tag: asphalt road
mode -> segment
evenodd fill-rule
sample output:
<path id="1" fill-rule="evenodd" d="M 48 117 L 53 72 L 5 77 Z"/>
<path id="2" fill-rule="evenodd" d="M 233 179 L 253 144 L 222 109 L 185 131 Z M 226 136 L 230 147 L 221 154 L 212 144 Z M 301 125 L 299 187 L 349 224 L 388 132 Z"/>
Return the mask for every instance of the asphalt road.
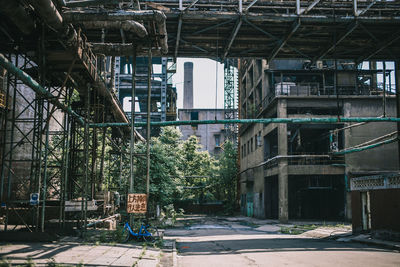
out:
<path id="1" fill-rule="evenodd" d="M 167 239 L 177 239 L 177 263 L 179 267 L 189 267 L 193 266 L 212 267 L 259 266 L 349 266 L 353 267 L 360 266 L 364 267 L 371 266 L 375 267 L 382 266 L 400 266 L 400 252 L 351 242 L 340 242 L 333 240 L 313 238 L 302 235 L 293 235 L 281 234 L 277 231 L 278 227 L 271 225 L 271 231 L 261 231 L 254 227 L 246 226 L 240 223 L 218 219 L 214 220 L 209 218 L 181 229 L 175 229 L 167 230 L 165 234 Z"/>

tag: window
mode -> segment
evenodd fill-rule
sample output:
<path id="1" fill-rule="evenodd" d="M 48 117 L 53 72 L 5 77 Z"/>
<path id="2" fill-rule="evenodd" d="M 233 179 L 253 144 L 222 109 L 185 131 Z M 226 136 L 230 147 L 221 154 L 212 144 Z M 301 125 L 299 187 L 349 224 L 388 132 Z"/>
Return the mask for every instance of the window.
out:
<path id="1" fill-rule="evenodd" d="M 216 147 L 220 147 L 221 143 L 220 145 L 220 135 L 215 135 L 215 145 Z"/>
<path id="2" fill-rule="evenodd" d="M 260 130 L 257 136 L 256 134 L 256 138 L 257 142 L 256 140 L 256 146 L 257 148 L 261 146 L 262 145 L 261 142 L 261 132 Z"/>
<path id="3" fill-rule="evenodd" d="M 199 119 L 198 112 L 193 111 L 193 112 L 190 113 L 190 119 L 193 120 L 198 120 Z"/>
<path id="4" fill-rule="evenodd" d="M 199 118 L 198 112 L 197 111 L 193 111 L 191 112 L 190 113 L 190 120 L 198 120 Z M 198 126 L 197 124 L 193 124 L 191 125 L 194 130 L 197 130 Z"/>
<path id="5" fill-rule="evenodd" d="M 246 144 L 244 144 L 244 151 L 243 149 L 244 153 L 244 158 L 246 155 Z"/>
<path id="6" fill-rule="evenodd" d="M 247 144 L 247 155 L 250 154 L 250 141 L 248 141 Z"/>
<path id="7" fill-rule="evenodd" d="M 252 137 L 250 141 L 251 147 L 251 152 L 253 152 L 253 139 Z"/>
<path id="8" fill-rule="evenodd" d="M 244 154 L 243 145 L 241 147 L 241 157 L 244 158 Z"/>

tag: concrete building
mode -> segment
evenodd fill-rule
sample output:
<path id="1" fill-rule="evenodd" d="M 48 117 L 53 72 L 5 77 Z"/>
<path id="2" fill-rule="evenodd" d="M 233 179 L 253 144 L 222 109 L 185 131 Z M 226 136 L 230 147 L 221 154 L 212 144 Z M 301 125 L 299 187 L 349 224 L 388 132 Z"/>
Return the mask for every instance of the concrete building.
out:
<path id="1" fill-rule="evenodd" d="M 179 120 L 205 120 L 224 119 L 225 113 L 225 109 L 193 109 L 193 62 L 184 62 L 184 78 L 183 109 L 179 109 L 178 114 Z M 221 150 L 221 146 L 225 140 L 225 127 L 222 123 L 218 125 L 214 124 L 207 125 L 183 125 L 179 127 L 182 133 L 183 140 L 187 140 L 192 135 L 197 136 L 199 144 L 201 144 L 203 151 L 207 151 L 213 155 L 218 154 Z"/>
<path id="2" fill-rule="evenodd" d="M 211 155 L 215 155 L 221 152 L 221 147 L 225 140 L 225 128 L 223 124 L 204 124 L 200 125 L 183 125 L 179 127 L 181 131 L 183 140 L 187 140 L 189 137 L 193 135 L 197 137 L 199 143 L 202 147 L 202 151 L 208 151 Z M 179 109 L 178 114 L 179 120 L 213 120 L 215 119 L 220 120 L 224 119 L 224 109 Z"/>
<path id="3" fill-rule="evenodd" d="M 363 144 L 369 141 L 396 131 L 396 123 L 376 123 L 295 124 L 256 124 L 242 125 L 239 130 L 240 142 L 240 178 L 241 210 L 243 214 L 263 218 L 279 218 L 282 222 L 291 219 L 314 219 L 333 220 L 348 219 L 352 217 L 349 181 L 353 177 L 377 173 L 390 173 L 398 171 L 398 151 L 396 142 L 360 152 L 347 154 L 347 149 Z M 371 63 L 369 70 L 358 68 L 350 62 L 338 62 L 336 69 L 333 62 L 317 62 L 316 67 L 310 67 L 305 61 L 277 60 L 268 65 L 265 60 L 242 60 L 240 67 L 240 118 L 312 118 L 366 117 L 395 116 L 395 98 L 390 81 L 384 98 L 381 84 L 376 83 L 383 77 L 383 71 L 376 68 L 376 63 Z M 390 80 L 392 70 L 386 70 L 386 78 Z"/>

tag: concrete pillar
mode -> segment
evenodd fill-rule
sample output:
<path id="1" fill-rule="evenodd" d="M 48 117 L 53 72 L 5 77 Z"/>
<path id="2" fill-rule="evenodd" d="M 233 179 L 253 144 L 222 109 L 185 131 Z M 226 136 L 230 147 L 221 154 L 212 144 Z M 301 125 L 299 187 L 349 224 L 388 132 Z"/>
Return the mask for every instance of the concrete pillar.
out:
<path id="1" fill-rule="evenodd" d="M 397 59 L 395 62 L 395 77 L 396 95 L 396 115 L 399 119 L 400 115 L 400 59 Z M 400 166 L 400 142 L 398 142 L 398 152 L 399 168 Z M 398 136 L 400 136 L 400 123 L 397 123 L 397 126 Z"/>
<path id="2" fill-rule="evenodd" d="M 377 75 L 375 72 L 373 75 L 372 73 L 371 86 L 371 90 L 376 90 L 377 88 Z M 376 61 L 371 61 L 370 60 L 369 65 L 370 70 L 377 70 L 377 65 Z"/>
<path id="3" fill-rule="evenodd" d="M 280 159 L 278 165 L 278 179 L 279 201 L 279 221 L 283 223 L 287 222 L 289 214 L 288 213 L 288 163 L 287 159 Z M 278 155 L 287 155 L 288 148 L 287 133 L 287 124 L 278 124 Z M 279 100 L 277 108 L 277 118 L 283 118 L 287 117 L 287 104 L 286 99 L 281 99 L 283 100 Z"/>
<path id="4" fill-rule="evenodd" d="M 184 93 L 183 108 L 186 109 L 192 109 L 193 107 L 193 63 L 191 62 L 185 62 L 184 65 Z"/>

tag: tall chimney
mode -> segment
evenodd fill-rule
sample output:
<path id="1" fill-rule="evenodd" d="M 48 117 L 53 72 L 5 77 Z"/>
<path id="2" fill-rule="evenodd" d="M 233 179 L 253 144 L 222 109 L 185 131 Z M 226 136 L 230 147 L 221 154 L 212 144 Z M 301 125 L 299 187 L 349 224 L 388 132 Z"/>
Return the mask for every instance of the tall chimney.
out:
<path id="1" fill-rule="evenodd" d="M 193 109 L 193 63 L 191 62 L 185 62 L 184 65 L 184 90 L 183 109 Z"/>

